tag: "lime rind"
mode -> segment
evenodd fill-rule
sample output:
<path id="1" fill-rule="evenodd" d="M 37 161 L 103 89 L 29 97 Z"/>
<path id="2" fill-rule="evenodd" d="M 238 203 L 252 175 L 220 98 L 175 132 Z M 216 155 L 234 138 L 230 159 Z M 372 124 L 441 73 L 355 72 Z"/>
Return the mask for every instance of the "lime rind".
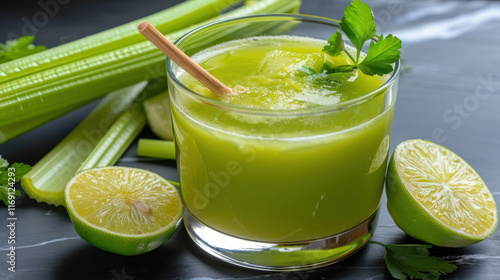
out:
<path id="1" fill-rule="evenodd" d="M 143 254 L 155 249 L 171 238 L 180 224 L 181 220 L 164 232 L 160 231 L 139 236 L 118 234 L 102 229 L 97 229 L 84 222 L 82 222 L 80 217 L 78 217 L 71 212 L 69 216 L 79 236 L 88 243 L 102 250 L 125 256 L 130 256 Z M 126 237 L 127 241 L 121 242 L 116 240 L 123 239 L 121 238 Z"/>
<path id="2" fill-rule="evenodd" d="M 388 209 L 397 226 L 414 238 L 437 246 L 450 247 L 463 247 L 484 240 L 494 232 L 498 224 L 498 217 L 497 208 L 492 195 L 476 171 L 460 157 L 447 149 L 434 143 L 422 140 L 409 140 L 398 145 L 390 161 L 387 180 Z M 443 207 L 447 210 L 442 211 Z"/>

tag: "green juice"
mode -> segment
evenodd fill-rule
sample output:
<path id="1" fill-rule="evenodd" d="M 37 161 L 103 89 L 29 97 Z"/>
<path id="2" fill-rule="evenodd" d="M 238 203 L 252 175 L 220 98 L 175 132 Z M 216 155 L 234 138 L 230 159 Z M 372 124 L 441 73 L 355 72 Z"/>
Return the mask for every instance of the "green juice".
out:
<path id="1" fill-rule="evenodd" d="M 346 64 L 350 61 L 343 55 L 332 57 L 322 52 L 324 41 L 303 37 L 281 36 L 267 36 L 227 42 L 202 51 L 192 57 L 227 86 L 240 88 L 237 94 L 220 96 L 211 92 L 180 69 L 176 75 L 186 87 L 199 94 L 202 98 L 195 98 L 191 95 L 175 94 L 172 98 L 172 109 L 183 200 L 188 211 L 200 222 L 222 233 L 249 240 L 268 242 L 294 242 L 328 237 L 349 230 L 366 220 L 377 210 L 382 195 L 394 103 L 387 91 L 379 89 L 389 77 L 367 76 L 359 71 L 341 85 L 317 80 L 300 70 L 305 65 L 320 72 L 324 62 L 333 65 Z M 173 91 L 186 91 L 181 87 L 169 89 Z"/>

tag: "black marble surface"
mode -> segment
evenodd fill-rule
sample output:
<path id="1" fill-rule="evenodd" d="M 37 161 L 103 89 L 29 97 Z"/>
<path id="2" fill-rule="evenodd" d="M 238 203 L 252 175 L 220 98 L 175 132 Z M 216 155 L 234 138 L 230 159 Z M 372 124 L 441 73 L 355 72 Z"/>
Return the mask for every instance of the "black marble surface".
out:
<path id="1" fill-rule="evenodd" d="M 482 177 L 493 193 L 496 201 L 500 203 L 500 56 L 498 52 L 500 43 L 500 1 L 410 1 L 392 0 L 368 1 L 374 11 L 380 32 L 392 32 L 404 41 L 403 58 L 408 68 L 401 76 L 391 144 L 391 152 L 397 144 L 407 139 L 418 138 L 432 140 L 453 150 L 471 164 Z M 7 271 L 7 209 L 0 206 L 0 279 L 117 279 L 189 279 L 193 280 L 232 279 L 391 279 L 383 260 L 383 248 L 369 244 L 363 250 L 346 260 L 328 267 L 311 271 L 282 273 L 262 272 L 236 267 L 217 260 L 197 248 L 183 228 L 179 230 L 172 239 L 156 250 L 142 256 L 124 257 L 101 251 L 89 245 L 76 234 L 64 208 L 37 203 L 24 194 L 16 200 L 16 272 Z M 36 42 L 51 47 L 133 20 L 181 2 L 177 0 L 156 0 L 152 1 L 110 0 L 60 0 L 57 11 L 29 30 L 27 22 L 34 23 L 36 14 L 43 10 L 41 4 L 56 0 L 27 1 L 2 1 L 0 12 L 0 41 L 4 41 L 13 34 L 34 33 L 37 38 Z M 95 106 L 95 102 L 4 144 L 0 144 L 0 154 L 12 162 L 17 161 L 34 164 L 53 147 Z M 431 252 L 454 263 L 459 267 L 455 272 L 440 279 L 500 279 L 500 230 L 488 239 L 468 247 L 455 249 L 433 248 Z M 116 164 L 150 169 L 169 179 L 178 180 L 174 161 L 147 160 L 135 157 L 136 142 Z M 417 243 L 396 227 L 387 211 L 384 197 L 378 226 L 373 239 L 386 243 Z M 340 18 L 348 1 L 303 0 L 302 13 Z M 140 137 L 152 137 L 151 132 L 146 128 Z"/>

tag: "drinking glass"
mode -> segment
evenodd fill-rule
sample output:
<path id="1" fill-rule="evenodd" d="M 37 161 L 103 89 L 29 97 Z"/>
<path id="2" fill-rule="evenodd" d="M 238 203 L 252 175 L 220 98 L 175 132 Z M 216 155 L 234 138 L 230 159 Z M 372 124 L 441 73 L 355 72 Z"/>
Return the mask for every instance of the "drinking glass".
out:
<path id="1" fill-rule="evenodd" d="M 382 86 L 358 98 L 332 105 L 311 108 L 280 110 L 256 108 L 234 105 L 211 99 L 191 90 L 179 80 L 184 71 L 171 60 L 167 60 L 167 71 L 181 191 L 185 208 L 184 224 L 191 238 L 202 248 L 213 256 L 237 265 L 261 270 L 284 271 L 307 269 L 323 266 L 342 260 L 362 248 L 372 236 L 376 225 L 377 214 L 383 190 L 400 66 L 399 61 L 394 64 L 394 70 Z M 327 40 L 339 28 L 338 21 L 317 16 L 268 14 L 226 20 L 201 27 L 187 34 L 176 42 L 177 46 L 190 56 L 199 51 L 227 41 L 257 36 L 294 35 Z"/>

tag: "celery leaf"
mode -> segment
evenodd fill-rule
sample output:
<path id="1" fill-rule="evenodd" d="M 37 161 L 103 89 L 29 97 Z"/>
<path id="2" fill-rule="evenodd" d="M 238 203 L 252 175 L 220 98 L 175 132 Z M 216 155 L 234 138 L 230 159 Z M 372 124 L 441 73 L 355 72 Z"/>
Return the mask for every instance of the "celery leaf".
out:
<path id="1" fill-rule="evenodd" d="M 9 205 L 9 195 L 21 196 L 19 190 L 15 190 L 14 186 L 14 184 L 18 182 L 23 176 L 31 170 L 31 166 L 21 163 L 14 163 L 9 166 L 8 161 L 0 156 L 0 200 L 4 202 L 5 205 Z M 13 179 L 8 179 L 13 177 Z"/>
<path id="2" fill-rule="evenodd" d="M 379 245 L 384 247 L 386 251 L 385 257 L 384 258 L 388 269 L 391 275 L 396 279 L 407 279 L 407 275 L 412 279 L 416 279 L 435 280 L 439 279 L 440 275 L 453 272 L 457 267 L 454 265 L 447 262 L 442 258 L 433 256 L 432 257 L 427 249 L 433 247 L 430 245 L 420 245 L 416 244 L 406 245 L 388 245 L 374 241 L 370 241 L 370 243 Z"/>
<path id="3" fill-rule="evenodd" d="M 4 63 L 10 61 L 20 58 L 42 51 L 46 49 L 46 47 L 41 45 L 36 46 L 31 43 L 35 40 L 33 36 L 23 36 L 15 40 L 9 40 L 4 44 L 0 44 L 0 63 Z"/>
<path id="4" fill-rule="evenodd" d="M 311 67 L 305 65 L 297 70 L 310 76 L 311 76 L 315 84 L 330 88 L 331 90 L 335 90 L 347 80 L 354 75 L 354 71 L 358 68 L 356 66 L 350 65 L 332 66 L 327 63 L 324 63 L 320 72 L 317 71 Z"/>
<path id="5" fill-rule="evenodd" d="M 376 29 L 376 25 L 372 11 L 368 4 L 364 3 L 360 0 L 354 0 L 351 5 L 346 7 L 344 12 L 344 16 L 340 24 L 341 29 L 357 49 L 356 64 L 359 59 L 359 55 L 364 44 L 368 40 L 369 40 L 375 36 Z"/>
<path id="6" fill-rule="evenodd" d="M 353 0 L 350 6 L 345 7 L 344 17 L 340 23 L 340 28 L 357 50 L 355 59 L 346 48 L 345 44 L 342 38 L 342 35 L 338 29 L 330 38 L 327 45 L 324 46 L 322 51 L 332 56 L 336 56 L 343 52 L 349 57 L 353 64 L 337 66 L 336 67 L 345 67 L 349 69 L 359 69 L 366 75 L 383 75 L 393 72 L 393 66 L 391 65 L 400 59 L 400 49 L 402 44 L 400 39 L 390 34 L 385 37 L 382 34 L 376 42 L 371 41 L 367 54 L 364 59 L 360 62 L 360 55 L 365 42 L 372 39 L 375 35 L 376 31 L 376 25 L 372 11 L 368 4 L 364 3 L 360 0 Z"/>
<path id="7" fill-rule="evenodd" d="M 360 70 L 367 75 L 380 75 L 387 74 L 393 71 L 392 63 L 396 62 L 400 57 L 400 49 L 402 44 L 400 39 L 390 34 L 385 37 L 382 34 L 376 43 L 371 42 L 367 55 L 359 65 Z"/>
<path id="8" fill-rule="evenodd" d="M 345 51 L 345 47 L 343 39 L 341 34 L 339 30 L 337 30 L 330 38 L 328 41 L 328 44 L 324 46 L 323 51 L 324 52 L 329 54 L 333 56 L 339 55 L 342 51 Z"/>
<path id="9" fill-rule="evenodd" d="M 5 185 L 8 181 L 9 175 L 8 177 L 9 170 L 13 170 L 14 176 L 14 183 L 15 183 L 19 182 L 22 177 L 31 170 L 31 166 L 21 163 L 16 163 L 18 162 L 11 164 L 9 168 L 5 168 L 5 172 L 4 170 L 0 170 L 0 184 Z"/>

